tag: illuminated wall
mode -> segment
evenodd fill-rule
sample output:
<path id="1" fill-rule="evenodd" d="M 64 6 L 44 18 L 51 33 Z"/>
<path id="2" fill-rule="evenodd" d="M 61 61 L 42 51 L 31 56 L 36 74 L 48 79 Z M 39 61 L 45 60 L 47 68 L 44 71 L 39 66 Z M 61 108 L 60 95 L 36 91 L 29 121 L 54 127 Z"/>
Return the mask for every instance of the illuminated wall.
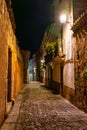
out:
<path id="1" fill-rule="evenodd" d="M 23 85 L 23 62 L 21 53 L 19 48 L 17 44 L 16 43 L 16 38 L 13 31 L 11 23 L 7 9 L 7 7 L 5 1 L 6 0 L 1 0 L 0 3 L 0 126 L 4 119 L 4 115 L 6 115 L 7 111 L 7 103 L 12 101 L 14 98 L 15 100 L 20 90 L 22 89 Z"/>
<path id="2" fill-rule="evenodd" d="M 63 51 L 65 55 L 65 63 L 63 71 L 63 78 L 64 82 L 63 80 L 64 86 L 64 91 L 63 89 L 64 93 L 64 96 L 72 102 L 74 102 L 74 70 L 73 55 L 73 33 L 71 29 L 71 28 L 73 24 L 73 1 L 67 0 L 65 1 L 63 0 L 61 6 L 62 8 L 63 6 L 63 10 L 60 10 L 62 11 L 60 12 L 65 14 L 67 19 L 66 18 L 66 22 L 67 23 L 63 24 L 62 29 L 63 27 Z"/>

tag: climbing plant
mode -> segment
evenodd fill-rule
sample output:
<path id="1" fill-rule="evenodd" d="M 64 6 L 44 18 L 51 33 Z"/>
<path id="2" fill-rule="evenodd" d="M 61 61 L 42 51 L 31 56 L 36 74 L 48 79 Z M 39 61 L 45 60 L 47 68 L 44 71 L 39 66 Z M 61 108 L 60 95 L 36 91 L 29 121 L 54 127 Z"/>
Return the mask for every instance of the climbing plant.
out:
<path id="1" fill-rule="evenodd" d="M 53 42 L 49 42 L 49 41 L 45 43 L 45 49 L 46 53 L 45 58 L 45 64 L 47 64 L 47 63 L 52 61 L 55 56 L 57 56 L 58 52 L 58 45 L 57 41 Z"/>
<path id="2" fill-rule="evenodd" d="M 45 49 L 47 53 L 47 54 L 51 54 L 51 55 L 55 56 L 56 52 L 57 53 L 58 50 L 57 47 L 58 49 L 57 45 L 57 41 L 53 42 L 46 41 L 48 42 L 45 43 Z"/>
<path id="3" fill-rule="evenodd" d="M 84 68 L 83 72 L 83 76 L 86 80 L 87 78 L 87 68 Z"/>

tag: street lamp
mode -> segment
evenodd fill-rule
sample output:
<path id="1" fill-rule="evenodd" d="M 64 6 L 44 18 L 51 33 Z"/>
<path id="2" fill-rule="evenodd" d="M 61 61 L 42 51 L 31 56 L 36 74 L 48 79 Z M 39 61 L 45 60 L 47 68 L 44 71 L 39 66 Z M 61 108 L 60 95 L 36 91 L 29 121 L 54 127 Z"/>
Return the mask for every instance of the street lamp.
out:
<path id="1" fill-rule="evenodd" d="M 65 22 L 66 24 L 66 15 L 64 14 L 63 13 L 60 17 L 60 23 L 64 24 Z"/>
<path id="2" fill-rule="evenodd" d="M 60 17 L 60 23 L 63 24 L 67 23 L 70 24 L 71 27 L 73 23 L 72 21 L 72 19 L 73 18 L 69 17 L 67 22 L 67 18 L 66 14 L 62 14 Z"/>
<path id="3" fill-rule="evenodd" d="M 69 14 L 65 15 L 67 14 L 62 14 L 60 17 L 60 24 L 61 22 L 60 30 L 60 34 L 61 44 L 62 52 L 61 50 L 62 54 L 63 55 L 64 55 L 63 52 L 64 51 L 63 44 L 67 45 L 65 44 L 68 43 L 69 43 L 69 47 L 71 48 L 72 40 L 72 36 L 71 27 L 73 23 L 73 19 L 72 14 Z M 63 31 L 64 31 L 64 32 L 63 33 Z M 69 51 L 70 51 L 70 50 L 69 49 Z M 65 53 L 66 53 L 66 52 L 65 51 Z M 69 54 L 69 56 L 70 56 L 70 55 Z"/>
<path id="4" fill-rule="evenodd" d="M 61 22 L 60 31 L 60 41 L 59 54 L 60 57 L 65 57 L 65 55 L 63 53 L 63 41 L 64 43 L 63 38 L 63 24 L 67 23 L 66 22 L 67 17 L 65 16 L 67 15 L 63 14 L 60 16 L 60 24 Z"/>

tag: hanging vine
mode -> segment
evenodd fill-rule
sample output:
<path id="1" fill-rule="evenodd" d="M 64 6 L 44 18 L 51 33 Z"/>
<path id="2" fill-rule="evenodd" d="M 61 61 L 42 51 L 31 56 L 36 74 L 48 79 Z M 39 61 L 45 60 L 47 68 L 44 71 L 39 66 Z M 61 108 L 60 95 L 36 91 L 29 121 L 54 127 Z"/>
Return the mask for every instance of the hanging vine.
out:
<path id="1" fill-rule="evenodd" d="M 57 43 L 58 42 L 51 42 L 47 41 L 45 44 L 45 47 L 47 54 L 51 54 L 51 55 L 55 56 L 58 50 Z"/>
<path id="2" fill-rule="evenodd" d="M 53 42 L 51 42 L 47 41 L 45 44 L 45 49 L 46 53 L 45 58 L 45 64 L 47 64 L 47 63 L 52 61 L 54 57 L 56 57 L 58 53 L 58 42 L 57 41 Z"/>

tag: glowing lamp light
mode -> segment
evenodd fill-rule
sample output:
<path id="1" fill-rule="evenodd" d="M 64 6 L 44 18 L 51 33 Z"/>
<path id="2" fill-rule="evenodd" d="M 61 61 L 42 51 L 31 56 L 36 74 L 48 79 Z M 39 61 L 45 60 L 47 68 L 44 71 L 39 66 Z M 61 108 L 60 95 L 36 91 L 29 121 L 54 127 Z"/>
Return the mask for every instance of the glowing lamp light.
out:
<path id="1" fill-rule="evenodd" d="M 41 63 L 44 63 L 44 60 L 42 58 Z"/>
<path id="2" fill-rule="evenodd" d="M 60 16 L 60 22 L 64 24 L 65 22 L 66 24 L 66 16 L 67 15 L 63 14 Z"/>

